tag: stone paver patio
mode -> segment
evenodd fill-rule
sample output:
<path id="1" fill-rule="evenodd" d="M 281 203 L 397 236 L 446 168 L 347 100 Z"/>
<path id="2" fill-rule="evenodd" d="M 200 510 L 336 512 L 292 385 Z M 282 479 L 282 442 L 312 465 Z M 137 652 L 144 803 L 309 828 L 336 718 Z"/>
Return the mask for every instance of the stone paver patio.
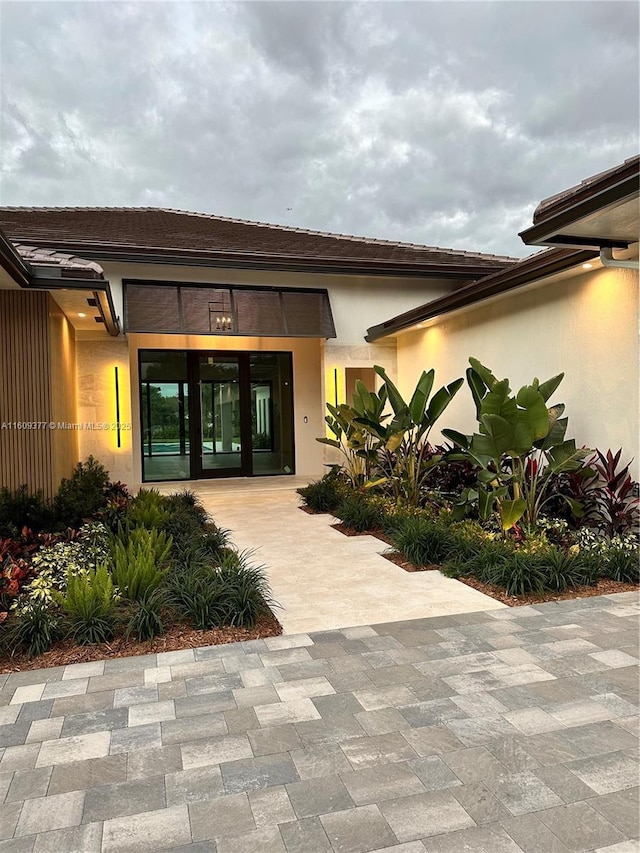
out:
<path id="1" fill-rule="evenodd" d="M 0 850 L 42 853 L 133 853 L 168 850 L 202 853 L 565 853 L 630 853 L 638 851 L 638 595 L 628 594 L 357 627 L 0 676 Z"/>

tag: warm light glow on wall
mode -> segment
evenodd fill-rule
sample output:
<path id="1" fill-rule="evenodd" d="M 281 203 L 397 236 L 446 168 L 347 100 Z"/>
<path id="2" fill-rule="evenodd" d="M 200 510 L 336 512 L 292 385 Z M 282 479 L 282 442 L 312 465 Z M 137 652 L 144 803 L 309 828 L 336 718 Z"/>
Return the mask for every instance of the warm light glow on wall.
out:
<path id="1" fill-rule="evenodd" d="M 102 424 L 98 428 L 103 434 L 100 440 L 108 450 L 122 451 L 130 448 L 130 441 L 127 437 L 131 435 L 129 393 L 129 373 L 128 366 L 123 363 L 112 364 L 105 368 L 104 379 L 104 393 L 103 404 L 96 411 L 97 421 Z"/>
<path id="2" fill-rule="evenodd" d="M 335 406 L 345 402 L 346 390 L 346 386 L 345 371 L 343 367 L 330 366 L 326 369 L 325 378 L 325 389 L 326 401 L 332 405 Z M 326 431 L 327 437 L 335 437 L 327 427 Z M 329 414 L 325 409 L 324 414 Z"/>

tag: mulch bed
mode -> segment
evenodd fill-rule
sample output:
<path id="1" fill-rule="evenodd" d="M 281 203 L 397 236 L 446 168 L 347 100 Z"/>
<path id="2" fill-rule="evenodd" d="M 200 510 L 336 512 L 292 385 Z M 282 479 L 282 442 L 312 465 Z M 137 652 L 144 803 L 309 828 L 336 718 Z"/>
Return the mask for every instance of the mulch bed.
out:
<path id="1" fill-rule="evenodd" d="M 308 514 L 313 515 L 326 514 L 311 508 L 305 505 L 300 505 L 299 508 L 302 511 Z"/>
<path id="2" fill-rule="evenodd" d="M 392 550 L 384 552 L 380 555 L 386 559 L 408 572 L 419 572 L 439 570 L 439 565 L 433 564 L 422 566 L 417 566 L 406 560 L 401 553 Z"/>
<path id="3" fill-rule="evenodd" d="M 140 642 L 133 638 L 116 638 L 109 643 L 87 646 L 78 646 L 71 639 L 54 644 L 50 651 L 37 658 L 30 659 L 23 655 L 0 659 L 0 673 L 7 673 L 86 662 L 194 648 L 205 646 L 231 643 L 282 635 L 282 627 L 274 615 L 271 614 L 260 618 L 253 629 L 229 627 L 216 628 L 205 631 L 196 630 L 185 624 L 175 624 L 168 628 L 164 634 L 150 641 Z"/>
<path id="4" fill-rule="evenodd" d="M 484 584 L 476 578 L 458 578 L 461 582 L 509 606 L 518 606 L 563 600 L 591 597 L 595 596 L 634 591 L 639 589 L 637 584 L 617 582 L 609 579 L 600 579 L 594 586 L 581 586 L 562 592 L 547 591 L 541 594 L 530 594 L 522 596 L 510 596 L 501 588 Z"/>

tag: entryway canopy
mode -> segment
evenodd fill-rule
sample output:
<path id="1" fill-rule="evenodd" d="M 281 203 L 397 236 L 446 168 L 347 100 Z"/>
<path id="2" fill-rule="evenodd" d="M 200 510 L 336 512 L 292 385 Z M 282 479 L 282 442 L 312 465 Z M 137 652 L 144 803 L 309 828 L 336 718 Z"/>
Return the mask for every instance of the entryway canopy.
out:
<path id="1" fill-rule="evenodd" d="M 267 337 L 311 337 L 334 338 L 336 334 L 327 290 L 302 288 L 199 286 L 195 284 L 125 281 L 125 328 L 126 332 L 151 333 L 236 335 Z"/>

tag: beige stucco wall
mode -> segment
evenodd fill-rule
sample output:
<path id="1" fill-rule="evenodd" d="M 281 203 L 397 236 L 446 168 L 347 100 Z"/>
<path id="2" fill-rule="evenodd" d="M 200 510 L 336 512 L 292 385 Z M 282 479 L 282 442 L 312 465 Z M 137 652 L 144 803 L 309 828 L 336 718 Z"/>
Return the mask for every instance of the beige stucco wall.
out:
<path id="1" fill-rule="evenodd" d="M 566 377 L 552 400 L 565 402 L 569 423 L 568 436 L 589 447 L 603 449 L 623 447 L 626 458 L 635 457 L 635 474 L 637 479 L 639 450 L 638 443 L 638 272 L 600 268 L 589 272 L 579 271 L 515 291 L 489 303 L 450 315 L 421 330 L 411 331 L 398 336 L 398 372 L 402 389 L 410 394 L 422 368 L 435 367 L 437 387 L 465 374 L 469 356 L 475 356 L 492 369 L 499 378 L 509 377 L 513 389 L 538 376 L 541 380 L 564 371 Z M 474 426 L 475 412 L 466 384 L 443 417 L 441 425 L 469 433 Z"/>

